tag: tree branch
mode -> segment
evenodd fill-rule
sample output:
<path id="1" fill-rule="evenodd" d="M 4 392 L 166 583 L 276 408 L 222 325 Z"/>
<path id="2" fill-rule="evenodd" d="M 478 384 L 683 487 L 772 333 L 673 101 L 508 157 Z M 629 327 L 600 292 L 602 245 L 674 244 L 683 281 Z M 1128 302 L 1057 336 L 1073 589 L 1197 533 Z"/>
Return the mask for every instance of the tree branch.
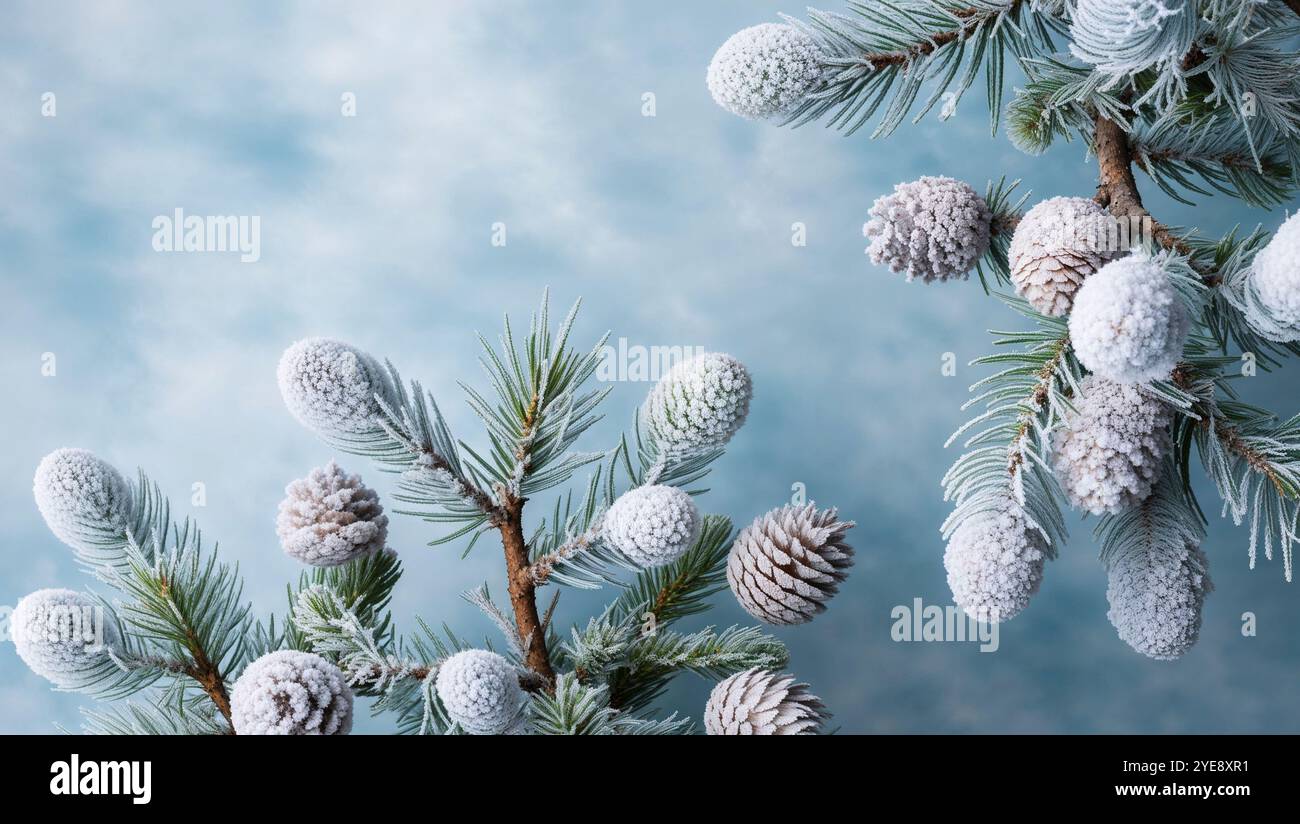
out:
<path id="1" fill-rule="evenodd" d="M 545 631 L 539 615 L 536 603 L 537 582 L 534 578 L 522 525 L 522 514 L 525 501 L 505 494 L 503 489 L 503 515 L 497 526 L 501 533 L 507 572 L 508 590 L 520 640 L 526 647 L 526 665 L 546 682 L 548 692 L 554 689 L 555 677 L 545 639 Z"/>

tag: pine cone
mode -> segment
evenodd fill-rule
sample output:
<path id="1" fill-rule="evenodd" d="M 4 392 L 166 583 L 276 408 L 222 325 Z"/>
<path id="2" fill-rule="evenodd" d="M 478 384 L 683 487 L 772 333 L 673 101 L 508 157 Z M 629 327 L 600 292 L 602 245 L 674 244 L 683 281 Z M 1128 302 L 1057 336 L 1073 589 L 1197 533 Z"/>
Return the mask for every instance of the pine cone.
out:
<path id="1" fill-rule="evenodd" d="M 894 272 L 906 272 L 908 282 L 917 276 L 927 283 L 952 279 L 964 279 L 989 247 L 993 215 L 983 198 L 967 183 L 943 176 L 925 176 L 916 181 L 895 185 L 893 193 L 879 197 L 869 210 L 869 220 L 863 225 L 863 234 L 871 239 L 867 252 L 873 265 L 886 265 Z"/>
<path id="2" fill-rule="evenodd" d="M 471 649 L 456 653 L 441 664 L 435 680 L 437 694 L 451 719 L 470 734 L 492 735 L 506 733 L 516 721 L 525 700 L 516 669 L 501 655 L 488 651 Z"/>
<path id="3" fill-rule="evenodd" d="M 616 500 L 605 515 L 602 530 L 606 539 L 627 558 L 642 568 L 656 567 L 670 563 L 688 550 L 700 533 L 702 522 L 698 509 L 690 495 L 675 487 L 663 485 L 650 485 L 629 490 Z"/>
<path id="4" fill-rule="evenodd" d="M 1300 212 L 1284 222 L 1266 246 L 1255 256 L 1250 276 L 1250 282 L 1259 305 L 1248 316 L 1253 322 L 1256 318 L 1251 315 L 1263 314 L 1267 322 L 1258 324 L 1266 335 L 1276 340 L 1291 341 L 1300 339 Z"/>
<path id="5" fill-rule="evenodd" d="M 707 353 L 675 364 L 651 391 L 643 405 L 643 416 L 659 444 L 668 449 L 682 452 L 723 447 L 743 424 L 747 416 L 752 395 L 752 383 L 745 365 L 729 354 Z"/>
<path id="6" fill-rule="evenodd" d="M 121 642 L 116 623 L 109 619 L 101 604 L 90 596 L 67 589 L 42 589 L 29 594 L 18 602 L 10 619 L 10 633 L 19 657 L 36 674 L 65 689 L 80 688 L 97 668 L 107 663 L 109 650 L 118 650 Z"/>
<path id="7" fill-rule="evenodd" d="M 1120 637 L 1135 650 L 1156 660 L 1173 660 L 1180 657 L 1195 644 L 1199 636 L 1204 598 L 1213 589 L 1208 573 L 1208 559 L 1198 544 L 1186 540 L 1179 546 L 1163 545 L 1136 549 L 1109 563 L 1107 599 L 1110 606 L 1108 617 Z"/>
<path id="8" fill-rule="evenodd" d="M 131 493 L 127 482 L 114 467 L 85 449 L 63 448 L 46 455 L 39 464 L 34 477 L 34 496 L 39 510 L 53 534 L 66 544 L 77 549 L 92 551 L 108 534 L 125 532 L 131 508 Z"/>
<path id="9" fill-rule="evenodd" d="M 758 620 L 775 625 L 805 624 L 826 609 L 825 602 L 835 595 L 853 561 L 853 550 L 845 541 L 845 534 L 855 523 L 838 521 L 836 509 L 818 510 L 810 503 L 802 507 L 788 505 L 768 512 L 740 531 L 731 548 L 727 568 L 728 582 L 740 605 Z"/>
<path id="10" fill-rule="evenodd" d="M 794 677 L 755 668 L 734 675 L 720 682 L 712 691 L 704 712 L 705 730 L 710 735 L 816 735 L 829 715 L 818 697 L 809 693 L 807 684 L 796 683 Z"/>
<path id="11" fill-rule="evenodd" d="M 396 392 L 389 375 L 372 356 L 341 341 L 318 337 L 298 341 L 285 350 L 278 365 L 277 378 L 284 402 L 296 419 L 306 427 L 326 438 L 353 435 L 374 429 L 381 411 L 375 395 L 392 404 L 396 399 Z"/>
<path id="12" fill-rule="evenodd" d="M 278 650 L 262 656 L 247 666 L 236 682 L 231 694 L 232 723 L 237 735 L 346 735 L 352 730 L 353 694 L 342 671 L 330 661 L 313 653 L 290 650 Z"/>
<path id="13" fill-rule="evenodd" d="M 965 520 L 950 537 L 944 556 L 947 578 L 955 603 L 975 620 L 993 623 L 1009 620 L 1023 610 L 1041 586 L 1048 546 L 1038 531 L 1030 527 L 1018 506 L 1008 502 L 1001 508 L 973 515 Z"/>
<path id="14" fill-rule="evenodd" d="M 1008 254 L 1011 277 L 1018 293 L 1040 313 L 1050 316 L 1063 316 L 1070 312 L 1076 292 L 1085 279 L 1121 252 L 1106 249 L 1111 221 L 1106 210 L 1089 198 L 1057 197 L 1046 200 L 1034 206 L 1021 220 L 1015 231 Z"/>
<path id="15" fill-rule="evenodd" d="M 718 49 L 708 67 L 706 82 L 715 102 L 730 112 L 748 119 L 779 119 L 798 106 L 818 81 L 822 72 L 818 49 L 812 37 L 793 25 L 766 23 L 746 28 L 734 34 Z"/>
<path id="16" fill-rule="evenodd" d="M 286 497 L 280 504 L 277 519 L 277 535 L 286 554 L 304 563 L 320 567 L 336 566 L 382 549 L 386 541 L 388 521 L 375 491 L 363 485 L 360 476 L 347 474 L 333 460 L 324 467 L 313 469 L 306 478 L 293 481 L 285 489 Z"/>

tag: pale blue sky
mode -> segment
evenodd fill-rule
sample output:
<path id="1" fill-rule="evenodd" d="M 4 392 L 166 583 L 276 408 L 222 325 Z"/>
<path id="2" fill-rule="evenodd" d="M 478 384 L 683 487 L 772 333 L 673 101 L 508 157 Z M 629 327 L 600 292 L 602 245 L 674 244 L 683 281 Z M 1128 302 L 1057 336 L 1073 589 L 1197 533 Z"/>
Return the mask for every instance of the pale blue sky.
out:
<path id="1" fill-rule="evenodd" d="M 986 330 L 1020 322 L 974 283 L 922 287 L 868 265 L 860 228 L 873 198 L 920 174 L 1022 178 L 1037 197 L 1092 193 L 1095 172 L 1076 143 L 1036 160 L 989 136 L 984 102 L 974 93 L 948 122 L 929 120 L 878 143 L 813 127 L 790 131 L 737 120 L 711 103 L 703 77 L 713 50 L 736 29 L 802 9 L 770 2 L 665 3 L 183 4 L 29 2 L 12 4 L 0 35 L 0 180 L 0 264 L 7 306 L 0 376 L 10 395 L 0 414 L 9 445 L 0 456 L 0 605 L 42 586 L 84 586 L 65 548 L 45 529 L 30 494 L 38 458 L 58 446 L 87 446 L 129 472 L 142 465 L 240 566 L 259 612 L 282 608 L 284 583 L 300 571 L 277 547 L 272 522 L 285 484 L 333 456 L 283 410 L 273 375 L 282 348 L 304 335 L 331 334 L 387 358 L 435 392 L 461 439 L 483 443 L 455 381 L 483 386 L 473 333 L 495 334 L 503 311 L 524 320 L 546 284 L 560 305 L 584 297 L 580 338 L 610 330 L 634 343 L 707 347 L 736 354 L 750 366 L 757 386 L 750 420 L 716 470 L 702 508 L 744 522 L 786 500 L 795 481 L 860 524 L 850 535 L 861 559 L 829 612 L 810 625 L 778 633 L 792 649 L 791 670 L 814 686 L 845 731 L 1300 731 L 1289 708 L 1300 644 L 1287 630 L 1300 619 L 1300 595 L 1273 561 L 1248 571 L 1244 533 L 1215 520 L 1207 546 L 1217 590 L 1207 601 L 1202 642 L 1180 663 L 1149 662 L 1120 643 L 1106 618 L 1105 577 L 1082 522 L 1030 608 L 1002 629 L 1000 651 L 981 655 L 973 645 L 892 643 L 889 613 L 894 604 L 949 603 L 938 526 L 946 513 L 937 480 L 955 455 L 942 449 L 976 371 L 940 376 L 942 352 L 965 362 L 987 350 Z M 458 548 L 426 549 L 426 525 L 398 516 L 390 533 L 408 568 L 395 602 L 399 623 L 446 621 L 471 639 L 493 631 L 457 594 L 501 575 L 501 558 L 487 541 L 463 562 Z M 260 215 L 261 261 L 242 265 L 235 255 L 157 253 L 150 246 L 152 218 L 180 207 L 192 214 Z M 0 645 L 0 731 L 39 732 L 74 723 L 85 698 L 54 693 Z M 1238 222 L 1276 227 L 1284 212 L 1253 212 L 1220 196 L 1191 209 L 1148 196 L 1162 219 L 1222 232 Z M 630 418 L 649 385 L 618 384 L 586 446 L 603 449 Z M 1247 387 L 1286 415 L 1300 407 L 1294 371 Z M 698 718 L 709 684 L 685 675 L 664 706 Z M 584 620 L 603 596 L 565 595 L 560 620 Z M 727 592 L 698 624 L 748 621 Z M 391 482 L 355 459 L 342 460 L 388 495 Z M 208 506 L 189 511 L 193 482 L 207 484 Z M 1241 637 L 1240 614 L 1258 614 L 1259 637 Z M 808 225 L 808 247 L 790 246 L 791 222 Z M 40 117 L 41 93 L 57 94 L 57 118 Z M 508 246 L 490 246 L 492 222 L 508 224 Z M 340 116 L 342 93 L 356 93 L 358 117 Z M 57 377 L 40 376 L 43 352 L 57 355 Z M 656 94 L 657 117 L 640 116 L 645 91 Z"/>

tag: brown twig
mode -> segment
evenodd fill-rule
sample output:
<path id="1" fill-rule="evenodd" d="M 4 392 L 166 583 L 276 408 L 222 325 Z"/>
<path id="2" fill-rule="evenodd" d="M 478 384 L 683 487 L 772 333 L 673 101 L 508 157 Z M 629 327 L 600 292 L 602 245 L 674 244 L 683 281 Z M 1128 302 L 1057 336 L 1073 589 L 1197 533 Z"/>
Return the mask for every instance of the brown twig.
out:
<path id="1" fill-rule="evenodd" d="M 866 64 L 874 71 L 886 66 L 905 66 L 918 57 L 928 56 L 943 46 L 963 38 L 987 19 L 990 15 L 974 8 L 953 10 L 952 14 L 963 22 L 955 29 L 932 34 L 926 41 L 907 48 L 884 52 L 871 52 L 861 55 L 859 62 Z M 1013 8 L 1022 1 L 1018 0 L 1011 6 Z M 999 14 L 1008 10 L 998 10 Z"/>
<path id="2" fill-rule="evenodd" d="M 545 639 L 545 633 L 536 604 L 536 587 L 522 525 L 523 500 L 507 496 L 502 520 L 498 525 L 501 535 L 508 576 L 508 590 L 520 640 L 526 647 L 526 665 L 546 682 L 548 691 L 554 687 L 555 674 L 550 661 Z"/>

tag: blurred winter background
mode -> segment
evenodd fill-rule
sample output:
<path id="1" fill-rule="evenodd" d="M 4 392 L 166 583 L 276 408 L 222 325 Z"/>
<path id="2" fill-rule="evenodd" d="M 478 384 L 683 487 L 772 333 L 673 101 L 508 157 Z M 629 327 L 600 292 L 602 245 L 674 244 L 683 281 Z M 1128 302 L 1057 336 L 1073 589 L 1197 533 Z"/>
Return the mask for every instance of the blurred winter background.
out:
<path id="1" fill-rule="evenodd" d="M 1077 143 L 1032 160 L 989 133 L 979 87 L 945 123 L 933 117 L 878 143 L 813 126 L 793 131 L 744 122 L 713 105 L 703 79 L 712 52 L 736 29 L 802 9 L 772 2 L 338 4 L 23 2 L 10 4 L 0 36 L 0 261 L 4 290 L 0 553 L 0 606 L 42 586 L 85 586 L 66 549 L 46 530 L 30 495 L 38 458 L 58 446 L 87 446 L 128 472 L 142 465 L 241 567 L 259 613 L 283 609 L 284 586 L 300 569 L 278 549 L 272 521 L 285 484 L 333 455 L 284 411 L 273 374 L 281 350 L 304 335 L 334 335 L 393 361 L 436 393 L 461 439 L 482 442 L 455 381 L 482 384 L 473 332 L 495 335 L 505 310 L 524 321 L 547 284 L 560 310 L 582 295 L 581 340 L 610 330 L 634 344 L 702 346 L 734 353 L 750 366 L 757 386 L 751 418 L 714 474 L 702 508 L 744 522 L 789 498 L 793 483 L 854 519 L 859 563 L 829 612 L 810 625 L 778 633 L 792 648 L 791 669 L 824 698 L 844 731 L 1298 731 L 1292 688 L 1300 660 L 1300 584 L 1285 584 L 1278 560 L 1248 571 L 1245 532 L 1215 518 L 1207 546 L 1217 589 L 1207 602 L 1201 643 L 1179 663 L 1147 661 L 1121 643 L 1106 618 L 1105 577 L 1083 520 L 1028 611 L 1002 628 L 1000 650 L 982 655 L 975 644 L 893 643 L 890 612 L 896 604 L 948 604 L 938 525 L 946 514 L 937 481 L 955 453 L 943 449 L 976 370 L 940 375 L 943 352 L 964 363 L 988 350 L 987 330 L 1021 323 L 974 282 L 924 287 L 868 265 L 860 232 L 869 204 L 896 182 L 941 173 L 982 185 L 991 177 L 1023 178 L 1036 197 L 1092 194 L 1095 170 Z M 459 547 L 428 549 L 426 524 L 397 516 L 390 538 L 407 563 L 394 611 L 408 629 L 417 614 L 477 639 L 494 630 L 457 595 L 487 579 L 502 596 L 500 555 L 490 540 L 461 562 Z M 261 216 L 261 261 L 243 265 L 236 255 L 153 252 L 151 219 L 182 207 L 188 214 Z M 0 732 L 44 732 L 76 724 L 83 697 L 53 692 L 0 645 Z M 1166 221 L 1221 232 L 1239 223 L 1275 228 L 1283 218 L 1216 197 L 1193 209 L 1173 204 L 1140 179 L 1153 210 Z M 650 384 L 618 384 L 588 448 L 612 445 Z M 1245 382 L 1253 397 L 1289 415 L 1300 407 L 1294 370 Z M 711 684 L 685 675 L 662 703 L 697 718 Z M 728 592 L 696 624 L 748 621 Z M 565 594 L 560 621 L 586 620 L 599 597 Z M 386 494 L 392 484 L 356 458 L 343 459 Z M 504 249 L 488 243 L 495 221 L 509 227 Z M 1242 613 L 1257 614 L 1258 637 L 1242 637 Z M 42 93 L 56 93 L 57 117 L 41 117 Z M 793 222 L 807 224 L 807 247 L 790 245 Z M 188 506 L 194 482 L 206 484 L 207 506 Z M 357 117 L 340 116 L 343 93 L 356 94 Z M 655 94 L 657 117 L 642 117 L 642 93 Z M 57 356 L 57 376 L 41 376 L 45 352 Z"/>

